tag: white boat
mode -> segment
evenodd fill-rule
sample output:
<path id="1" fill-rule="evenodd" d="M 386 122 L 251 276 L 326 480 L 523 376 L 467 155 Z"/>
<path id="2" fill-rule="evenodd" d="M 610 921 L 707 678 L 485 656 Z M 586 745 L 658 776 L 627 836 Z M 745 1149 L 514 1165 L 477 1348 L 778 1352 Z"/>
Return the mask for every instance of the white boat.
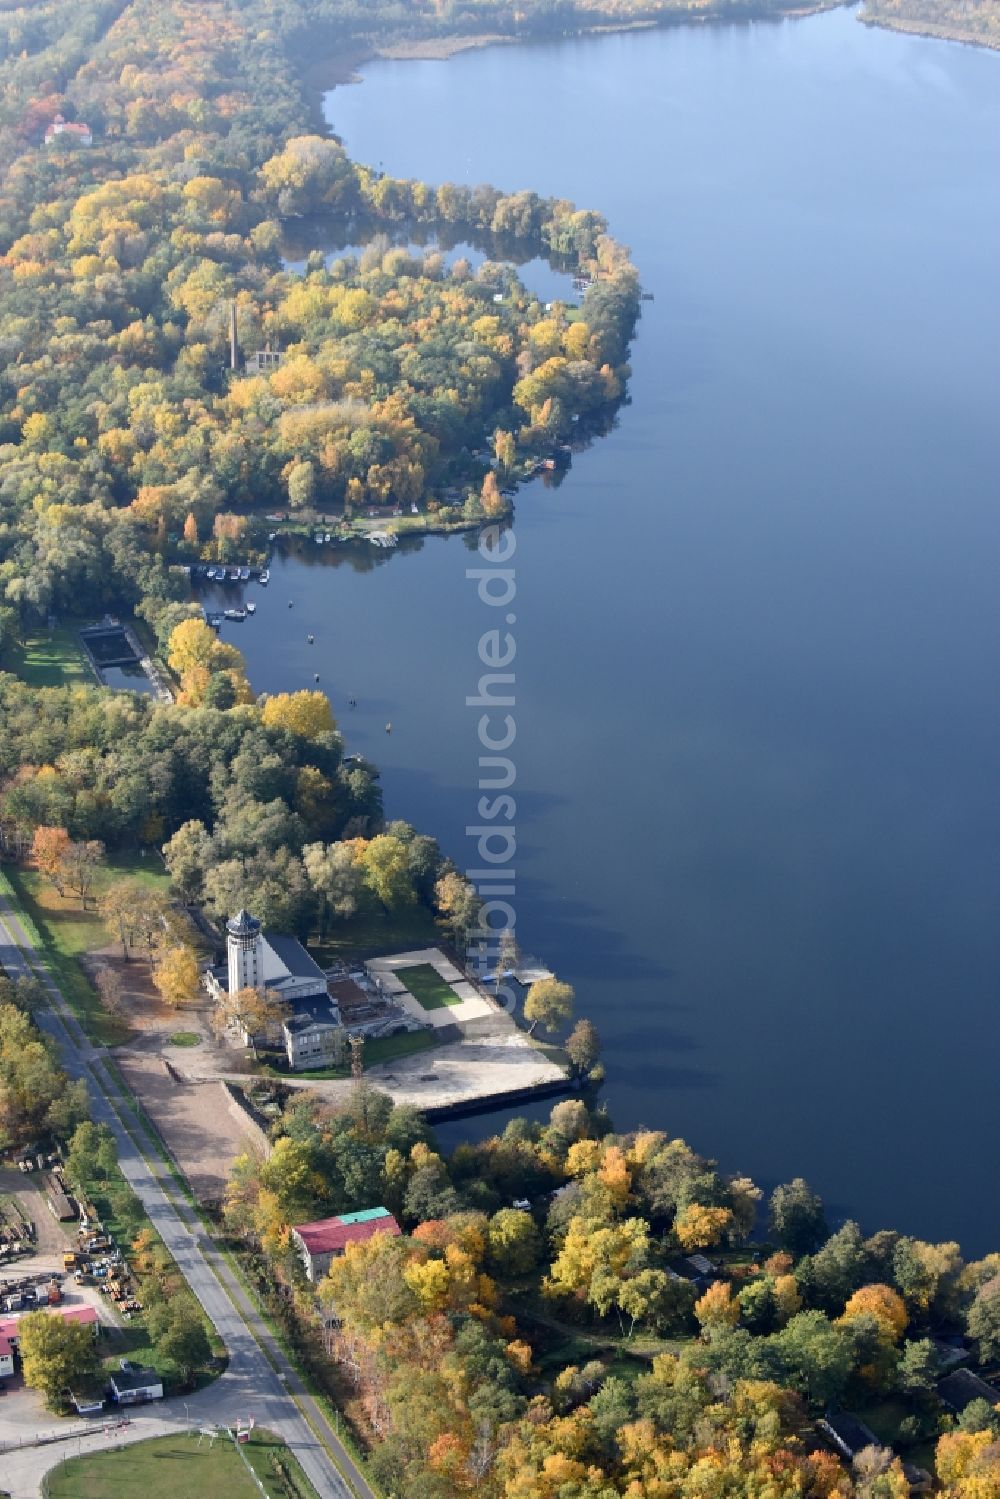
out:
<path id="1" fill-rule="evenodd" d="M 224 610 L 224 619 L 232 621 L 241 621 L 245 620 L 247 612 L 246 608 L 232 608 Z"/>
<path id="2" fill-rule="evenodd" d="M 270 577 L 269 570 L 265 568 L 261 572 L 259 580 L 262 585 L 265 586 L 269 585 Z"/>
<path id="3" fill-rule="evenodd" d="M 256 611 L 256 604 L 250 600 L 245 606 L 245 610 L 248 615 L 253 615 Z"/>
<path id="4" fill-rule="evenodd" d="M 250 575 L 250 571 L 249 567 L 241 567 L 239 570 L 239 577 L 241 581 L 249 581 Z"/>

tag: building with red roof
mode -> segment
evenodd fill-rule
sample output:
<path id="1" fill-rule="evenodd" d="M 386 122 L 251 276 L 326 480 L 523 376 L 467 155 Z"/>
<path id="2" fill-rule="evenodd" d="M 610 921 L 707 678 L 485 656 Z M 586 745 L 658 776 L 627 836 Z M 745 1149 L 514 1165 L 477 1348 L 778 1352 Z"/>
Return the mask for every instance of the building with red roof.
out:
<path id="1" fill-rule="evenodd" d="M 18 1347 L 20 1318 L 17 1314 L 0 1318 L 0 1378 L 6 1377 L 13 1373 L 13 1352 Z M 40 1309 L 48 1315 L 62 1318 L 65 1321 L 91 1327 L 95 1338 L 100 1330 L 100 1320 L 96 1311 L 91 1305 L 67 1307 L 45 1307 Z"/>
<path id="2" fill-rule="evenodd" d="M 393 1237 L 400 1236 L 401 1230 L 393 1215 L 383 1206 L 300 1225 L 292 1230 L 292 1236 L 300 1252 L 308 1280 L 315 1282 L 326 1274 L 333 1259 L 343 1254 L 349 1243 L 364 1243 L 379 1234 L 387 1234 Z"/>
<path id="3" fill-rule="evenodd" d="M 91 128 L 84 122 L 67 122 L 60 113 L 53 120 L 46 129 L 44 138 L 46 146 L 59 136 L 65 136 L 74 144 L 88 146 L 92 144 L 93 138 Z"/>

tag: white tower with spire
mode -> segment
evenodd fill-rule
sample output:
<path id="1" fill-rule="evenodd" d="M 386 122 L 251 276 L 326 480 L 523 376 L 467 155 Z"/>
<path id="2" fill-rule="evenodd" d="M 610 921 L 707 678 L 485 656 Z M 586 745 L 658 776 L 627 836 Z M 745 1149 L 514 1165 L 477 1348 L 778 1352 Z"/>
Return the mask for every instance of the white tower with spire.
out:
<path id="1" fill-rule="evenodd" d="M 261 923 L 249 914 L 244 908 L 227 922 L 228 972 L 228 988 L 230 995 L 246 988 L 259 989 L 263 987 L 263 944 Z"/>

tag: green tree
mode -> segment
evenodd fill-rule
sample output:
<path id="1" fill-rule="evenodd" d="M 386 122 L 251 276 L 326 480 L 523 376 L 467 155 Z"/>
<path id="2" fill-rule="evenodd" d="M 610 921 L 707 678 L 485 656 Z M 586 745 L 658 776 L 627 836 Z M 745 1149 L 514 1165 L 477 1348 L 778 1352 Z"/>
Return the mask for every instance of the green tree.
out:
<path id="1" fill-rule="evenodd" d="M 898 1367 L 898 1382 L 901 1389 L 913 1394 L 931 1394 L 940 1375 L 940 1359 L 932 1339 L 908 1340 L 904 1343 Z"/>
<path id="2" fill-rule="evenodd" d="M 773 1238 L 795 1256 L 811 1253 L 827 1238 L 828 1230 L 821 1200 L 802 1178 L 796 1178 L 791 1183 L 777 1187 L 770 1197 L 770 1231 Z"/>
<path id="3" fill-rule="evenodd" d="M 959 1430 L 966 1433 L 989 1432 L 995 1437 L 1000 1435 L 1000 1416 L 995 1405 L 982 1398 L 977 1398 L 968 1404 L 958 1417 L 957 1426 Z"/>
<path id="4" fill-rule="evenodd" d="M 591 1076 L 599 1061 L 601 1045 L 597 1030 L 589 1019 L 583 1018 L 576 1022 L 565 1042 L 564 1047 L 570 1062 L 574 1076 L 580 1078 Z"/>
<path id="5" fill-rule="evenodd" d="M 541 1252 L 541 1240 L 531 1214 L 520 1209 L 506 1208 L 497 1212 L 490 1221 L 488 1228 L 488 1256 L 491 1267 L 498 1273 L 517 1276 L 527 1274 L 537 1265 Z"/>
<path id="6" fill-rule="evenodd" d="M 202 1316 L 196 1306 L 187 1298 L 172 1299 L 150 1308 L 147 1314 L 147 1327 L 159 1357 L 168 1361 L 176 1368 L 183 1384 L 189 1384 L 195 1372 L 208 1363 L 211 1357 L 211 1346 Z"/>
<path id="7" fill-rule="evenodd" d="M 289 468 L 286 479 L 290 507 L 300 510 L 312 507 L 315 501 L 316 484 L 315 467 L 311 461 L 295 461 Z"/>
<path id="8" fill-rule="evenodd" d="M 777 1356 L 780 1373 L 791 1386 L 800 1391 L 814 1404 L 824 1406 L 841 1398 L 851 1373 L 854 1359 L 854 1346 L 848 1329 L 835 1326 L 820 1311 L 806 1311 L 793 1316 L 784 1329 L 767 1340 L 767 1348 Z"/>
<path id="9" fill-rule="evenodd" d="M 164 846 L 162 852 L 171 878 L 173 889 L 179 900 L 187 904 L 198 902 L 203 892 L 204 873 L 214 857 L 212 840 L 203 822 L 195 818 L 184 823 Z"/>
<path id="10" fill-rule="evenodd" d="M 464 949 L 477 922 L 481 904 L 473 885 L 454 870 L 447 870 L 437 881 L 434 888 L 434 896 L 438 922 L 448 933 L 457 948 Z"/>
<path id="11" fill-rule="evenodd" d="M 317 895 L 320 914 L 320 936 L 324 933 L 327 917 L 346 921 L 355 915 L 362 892 L 362 871 L 349 844 L 341 843 L 315 843 L 305 846 L 302 855 L 305 870 L 311 884 Z"/>
<path id="12" fill-rule="evenodd" d="M 980 1363 L 986 1364 L 1000 1356 L 1000 1276 L 996 1276 L 985 1283 L 979 1290 L 968 1312 L 966 1326 L 968 1335 L 976 1340 Z"/>
<path id="13" fill-rule="evenodd" d="M 525 1018 L 530 1022 L 530 1034 L 540 1022 L 546 1031 L 553 1033 L 571 1016 L 575 994 L 571 986 L 552 977 L 537 980 L 531 985 L 525 998 L 524 1009 Z"/>
<path id="14" fill-rule="evenodd" d="M 95 1373 L 98 1365 L 98 1353 L 92 1329 L 42 1312 L 29 1312 L 21 1317 L 19 1324 L 19 1348 L 22 1360 L 25 1385 L 40 1391 L 51 1409 L 60 1409 L 66 1391 Z"/>
<path id="15" fill-rule="evenodd" d="M 388 834 L 381 834 L 362 845 L 360 860 L 363 882 L 387 911 L 395 911 L 412 904 L 415 899 L 406 846 L 401 840 Z"/>

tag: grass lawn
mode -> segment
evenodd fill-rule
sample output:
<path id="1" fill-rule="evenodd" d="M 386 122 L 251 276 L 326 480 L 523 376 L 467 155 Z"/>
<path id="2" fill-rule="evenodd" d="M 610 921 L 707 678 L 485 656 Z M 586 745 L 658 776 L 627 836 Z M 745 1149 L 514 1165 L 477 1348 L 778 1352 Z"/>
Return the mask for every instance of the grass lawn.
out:
<path id="1" fill-rule="evenodd" d="M 350 920 L 339 922 L 327 933 L 322 942 L 309 945 L 313 955 L 322 966 L 327 967 L 337 958 L 344 959 L 378 955 L 437 945 L 441 942 L 441 935 L 429 910 L 425 907 L 418 905 L 393 913 L 362 912 Z"/>
<path id="2" fill-rule="evenodd" d="M 392 1036 L 366 1040 L 363 1055 L 366 1068 L 435 1048 L 439 1043 L 435 1033 L 428 1031 L 405 1032 Z"/>
<path id="3" fill-rule="evenodd" d="M 180 1495 L 187 1499 L 258 1499 L 259 1493 L 243 1461 L 244 1456 L 271 1499 L 315 1499 L 315 1493 L 296 1460 L 282 1441 L 268 1432 L 254 1430 L 249 1441 L 237 1450 L 227 1436 L 221 1435 L 211 1444 L 196 1432 L 135 1443 L 120 1449 L 68 1460 L 52 1471 L 45 1482 L 49 1499 L 176 1499 Z"/>
<path id="4" fill-rule="evenodd" d="M 85 1030 L 95 1041 L 111 1046 L 122 1044 L 129 1035 L 127 1025 L 108 1014 L 78 961 L 79 955 L 91 948 L 106 945 L 107 939 L 103 926 L 93 911 L 82 912 L 69 901 L 64 902 L 36 871 L 9 868 L 5 871 L 18 902 L 35 926 L 42 941 L 43 953 L 55 980 Z M 64 909 L 55 909 L 56 901 Z"/>
<path id="5" fill-rule="evenodd" d="M 177 1047 L 192 1047 L 200 1044 L 202 1038 L 199 1033 L 187 1031 L 180 1031 L 171 1035 L 168 1039 L 170 1044 Z"/>
<path id="6" fill-rule="evenodd" d="M 396 975 L 425 1010 L 432 1010 L 460 1005 L 462 1001 L 449 984 L 442 978 L 431 964 L 419 964 L 396 970 Z"/>
<path id="7" fill-rule="evenodd" d="M 3 666 L 32 687 L 53 687 L 83 685 L 97 686 L 92 672 L 86 662 L 73 630 L 61 626 L 52 632 L 44 631 L 28 638 L 23 645 L 15 645 L 6 652 Z"/>
<path id="8" fill-rule="evenodd" d="M 365 1041 L 364 1052 L 365 1069 L 381 1063 L 388 1062 L 435 1048 L 440 1044 L 437 1036 L 430 1031 L 402 1032 L 397 1035 Z M 324 1068 L 300 1070 L 290 1073 L 287 1068 L 281 1069 L 264 1064 L 260 1070 L 267 1076 L 279 1077 L 292 1076 L 305 1079 L 320 1080 L 344 1079 L 351 1075 L 350 1063 L 346 1061 L 340 1065 Z"/>
<path id="9" fill-rule="evenodd" d="M 76 898 L 59 896 L 49 881 L 36 870 L 8 867 L 5 871 L 15 895 L 37 929 L 45 948 L 45 954 L 57 983 L 88 1033 L 95 1040 L 110 1046 L 121 1044 L 128 1036 L 127 1026 L 107 1013 L 78 960 L 80 955 L 109 945 L 109 935 L 93 903 L 84 911 Z M 168 877 L 159 858 L 132 853 L 113 856 L 101 877 L 96 894 L 110 883 L 123 878 L 135 879 L 153 888 L 167 888 Z"/>

